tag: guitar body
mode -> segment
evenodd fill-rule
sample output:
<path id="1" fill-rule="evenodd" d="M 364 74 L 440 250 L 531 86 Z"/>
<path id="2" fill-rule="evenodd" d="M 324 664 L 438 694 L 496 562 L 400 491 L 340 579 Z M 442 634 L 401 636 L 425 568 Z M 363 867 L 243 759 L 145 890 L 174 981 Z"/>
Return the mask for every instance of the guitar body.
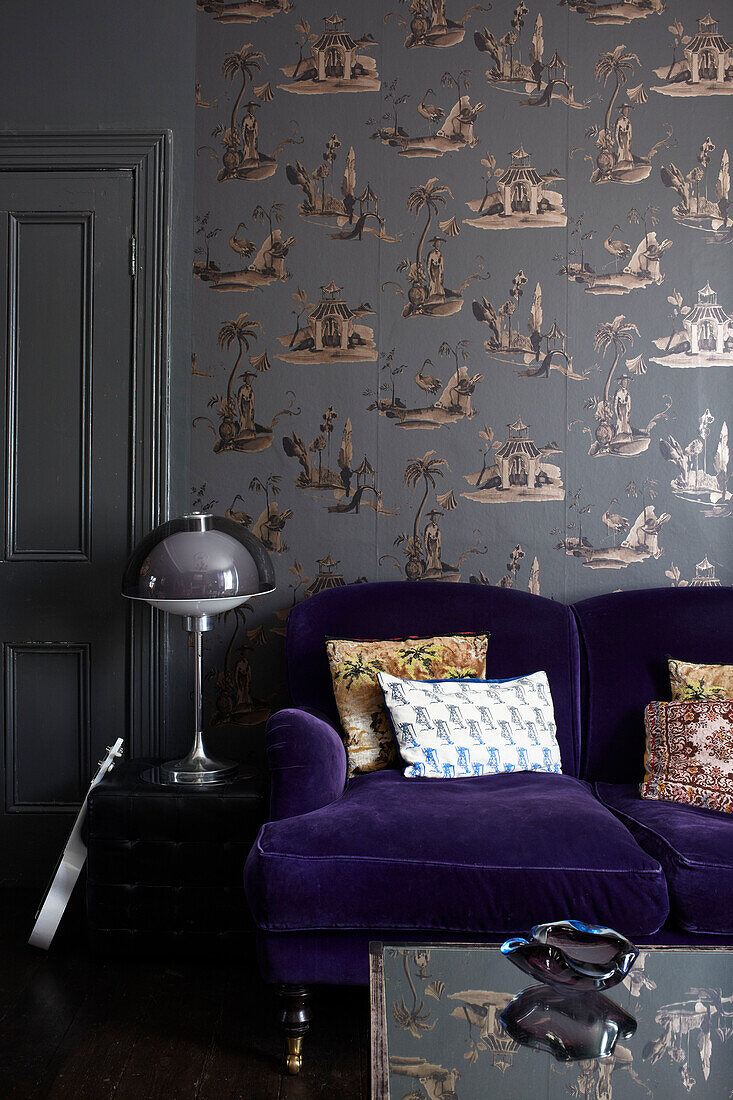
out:
<path id="1" fill-rule="evenodd" d="M 89 793 L 114 766 L 115 760 L 122 755 L 123 740 L 119 737 L 114 745 L 107 749 L 107 755 L 101 763 L 91 783 L 56 869 L 55 873 L 41 903 L 28 943 L 45 950 L 49 948 L 74 889 L 86 859 L 87 849 L 82 836 L 82 830 L 87 810 Z"/>

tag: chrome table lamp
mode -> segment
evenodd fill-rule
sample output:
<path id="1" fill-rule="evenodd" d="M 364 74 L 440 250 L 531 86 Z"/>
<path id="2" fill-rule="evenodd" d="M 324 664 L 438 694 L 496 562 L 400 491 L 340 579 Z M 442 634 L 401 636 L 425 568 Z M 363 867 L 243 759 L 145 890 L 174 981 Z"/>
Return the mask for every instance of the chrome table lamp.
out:
<path id="1" fill-rule="evenodd" d="M 209 758 L 204 747 L 202 725 L 202 634 L 214 628 L 218 615 L 234 608 L 255 596 L 275 591 L 273 565 L 262 543 L 242 526 L 226 518 L 203 512 L 192 512 L 160 525 L 141 542 L 128 560 L 123 577 L 122 592 L 125 597 L 143 601 L 162 610 L 183 617 L 183 627 L 193 635 L 195 662 L 194 713 L 195 733 L 193 746 L 185 758 L 165 762 L 159 770 L 164 783 L 195 785 L 222 782 L 236 774 L 238 764 Z"/>

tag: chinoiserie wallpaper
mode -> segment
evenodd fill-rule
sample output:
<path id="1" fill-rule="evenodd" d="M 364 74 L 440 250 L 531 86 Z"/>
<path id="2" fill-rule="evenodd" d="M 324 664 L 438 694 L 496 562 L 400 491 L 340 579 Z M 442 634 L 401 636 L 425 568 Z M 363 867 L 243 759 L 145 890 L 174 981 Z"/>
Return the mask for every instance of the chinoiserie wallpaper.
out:
<path id="1" fill-rule="evenodd" d="M 195 316 L 192 367 L 192 504 L 211 507 L 248 526 L 273 552 L 278 592 L 228 616 L 207 645 L 210 720 L 240 738 L 239 726 L 258 726 L 282 700 L 282 641 L 290 605 L 330 586 L 377 580 L 459 580 L 519 587 L 560 600 L 643 586 L 732 583 L 729 436 L 733 366 L 733 208 L 729 213 L 733 91 L 733 10 L 722 0 L 709 11 L 703 0 L 497 0 L 468 6 L 469 0 L 339 0 L 338 11 L 323 0 L 198 0 L 196 220 L 193 262 Z"/>

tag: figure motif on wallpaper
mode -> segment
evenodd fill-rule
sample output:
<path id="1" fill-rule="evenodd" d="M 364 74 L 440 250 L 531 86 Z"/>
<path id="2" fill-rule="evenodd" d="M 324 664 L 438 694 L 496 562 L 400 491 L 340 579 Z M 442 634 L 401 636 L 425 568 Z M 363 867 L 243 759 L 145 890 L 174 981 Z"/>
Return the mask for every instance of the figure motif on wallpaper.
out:
<path id="1" fill-rule="evenodd" d="M 375 411 L 395 421 L 396 426 L 408 429 L 433 429 L 465 419 L 471 419 L 475 414 L 472 404 L 472 398 L 476 388 L 485 378 L 481 373 L 470 374 L 468 363 L 470 341 L 461 340 L 454 346 L 445 341 L 438 347 L 438 354 L 453 359 L 453 369 L 446 383 L 428 372 L 435 368 L 430 358 L 426 359 L 414 375 L 415 384 L 429 397 L 435 398 L 428 406 L 410 407 L 396 395 L 396 378 L 410 368 L 405 364 L 394 366 L 394 348 L 386 355 L 380 370 L 389 379 L 379 384 L 378 393 L 371 389 L 364 390 L 364 396 L 375 397 L 367 411 Z"/>
<path id="2" fill-rule="evenodd" d="M 716 565 L 706 556 L 695 565 L 695 574 L 689 581 L 683 578 L 679 568 L 673 561 L 669 570 L 665 570 L 665 576 L 670 579 L 672 587 L 722 587 L 722 582 L 716 574 Z"/>
<path id="3" fill-rule="evenodd" d="M 345 422 L 338 451 L 332 446 L 332 438 L 339 418 L 334 406 L 330 404 L 321 418 L 318 433 L 308 445 L 296 432 L 283 437 L 283 448 L 287 457 L 297 459 L 301 470 L 294 482 L 299 489 L 331 493 L 338 503 L 328 508 L 329 512 L 359 514 L 362 507 L 368 507 L 379 513 L 394 514 L 383 506 L 382 490 L 378 487 L 378 472 L 365 453 L 359 464 L 355 466 L 352 422 L 348 417 Z M 332 466 L 334 459 L 336 468 Z"/>
<path id="4" fill-rule="evenodd" d="M 227 351 L 236 344 L 237 350 L 235 361 L 229 373 L 226 392 L 213 394 L 208 403 L 208 408 L 216 408 L 219 420 L 217 428 L 208 416 L 198 416 L 192 421 L 195 428 L 201 421 L 217 437 L 213 449 L 216 454 L 226 451 L 259 452 L 272 445 L 274 428 L 283 416 L 300 415 L 300 409 L 294 407 L 295 396 L 292 391 L 286 391 L 291 400 L 288 407 L 279 411 L 268 425 L 257 422 L 255 415 L 255 391 L 253 383 L 259 375 L 272 369 L 266 352 L 248 358 L 252 369 L 239 373 L 244 351 L 249 351 L 252 341 L 257 340 L 261 327 L 260 322 L 250 319 L 248 313 L 242 313 L 234 320 L 223 322 L 217 339 L 220 348 Z"/>
<path id="5" fill-rule="evenodd" d="M 389 279 L 381 285 L 382 292 L 389 286 L 406 301 L 401 315 L 405 318 L 446 317 L 458 312 L 463 307 L 463 291 L 474 279 L 485 280 L 491 276 L 483 270 L 484 258 L 478 256 L 479 270 L 466 277 L 457 291 L 446 286 L 443 244 L 460 234 L 460 228 L 454 216 L 438 222 L 441 233 L 428 239 L 428 234 L 439 211 L 439 206 L 446 204 L 446 196 L 453 197 L 450 189 L 433 177 L 424 184 L 413 187 L 407 199 L 407 210 L 417 218 L 426 211 L 427 217 L 417 243 L 414 261 L 406 257 L 396 267 L 397 272 L 406 276 L 409 286 L 407 294 L 399 283 Z M 431 247 L 423 259 L 423 251 L 427 240 Z"/>
<path id="6" fill-rule="evenodd" d="M 416 106 L 417 113 L 430 124 L 431 133 L 412 136 L 398 123 L 398 109 L 410 96 L 398 94 L 396 78 L 389 86 L 384 100 L 391 108 L 381 117 L 386 126 L 380 126 L 371 134 L 371 138 L 398 149 L 400 157 L 437 157 L 447 153 L 475 147 L 479 140 L 474 131 L 474 124 L 485 106 L 481 101 L 471 105 L 468 89 L 470 85 L 470 70 L 461 70 L 456 73 L 444 72 L 440 82 L 443 87 L 456 89 L 456 100 L 447 110 L 435 103 L 427 102 L 428 95 L 435 95 L 433 88 L 428 88 Z M 374 126 L 378 121 L 374 118 L 368 118 L 367 125 Z"/>
<path id="7" fill-rule="evenodd" d="M 697 18 L 697 32 L 691 35 L 686 34 L 682 23 L 677 19 L 668 28 L 671 38 L 671 60 L 653 71 L 664 82 L 660 85 L 652 86 L 651 90 L 669 96 L 713 96 L 733 94 L 733 45 L 720 30 L 719 23 L 708 11 L 704 18 Z"/>
<path id="8" fill-rule="evenodd" d="M 474 33 L 474 41 L 478 50 L 489 55 L 492 65 L 486 72 L 486 78 L 490 85 L 500 90 L 526 96 L 519 104 L 523 106 L 551 106 L 554 99 L 576 109 L 588 109 L 591 100 L 579 101 L 575 99 L 574 85 L 568 82 L 567 65 L 555 50 L 549 60 L 545 61 L 544 21 L 541 12 L 536 15 L 532 36 L 528 43 L 526 61 L 522 55 L 522 33 L 529 8 L 522 2 L 513 12 L 509 29 L 499 38 L 487 27 Z"/>
<path id="9" fill-rule="evenodd" d="M 599 0 L 558 0 L 559 6 L 568 6 L 572 12 L 585 15 L 586 22 L 602 25 L 618 25 L 627 24 L 635 20 L 645 18 L 651 14 L 662 15 L 666 6 L 666 0 Z"/>
<path id="10" fill-rule="evenodd" d="M 511 162 L 507 168 L 496 169 L 496 158 L 488 152 L 481 162 L 487 169 L 484 178 L 484 195 L 465 203 L 476 216 L 465 220 L 465 224 L 481 229 L 549 228 L 565 226 L 567 221 L 561 193 L 548 187 L 563 178 L 555 168 L 542 175 L 533 167 L 531 155 L 521 145 L 510 154 Z"/>
<path id="11" fill-rule="evenodd" d="M 660 531 L 672 516 L 664 511 L 658 517 L 653 502 L 656 495 L 657 481 L 647 478 L 639 489 L 633 481 L 626 486 L 627 497 L 636 499 L 641 495 L 642 509 L 634 522 L 613 509 L 619 506 L 618 498 L 612 498 L 601 516 L 601 521 L 607 533 L 601 536 L 598 547 L 587 537 L 587 517 L 595 505 L 582 502 L 582 487 L 572 493 L 568 510 L 574 514 L 564 528 L 554 528 L 550 533 L 561 538 L 554 548 L 580 560 L 584 567 L 592 569 L 621 569 L 650 558 L 657 559 L 664 554 L 660 544 Z M 613 545 L 603 545 L 605 540 L 612 540 Z M 585 523 L 586 535 L 582 534 Z"/>
<path id="12" fill-rule="evenodd" d="M 379 91 L 380 83 L 375 61 L 365 51 L 378 45 L 370 33 L 354 40 L 337 11 L 330 16 L 323 18 L 324 28 L 320 34 L 313 33 L 308 19 L 302 18 L 296 26 L 300 36 L 299 45 L 300 54 L 297 63 L 282 67 L 281 71 L 291 82 L 278 85 L 285 91 L 298 94 L 325 94 L 329 93 Z M 306 49 L 310 49 L 308 55 L 304 56 Z"/>
<path id="13" fill-rule="evenodd" d="M 277 353 L 277 358 L 292 364 L 327 363 L 359 363 L 376 361 L 378 356 L 373 330 L 367 326 L 357 323 L 358 319 L 374 312 L 367 302 L 351 308 L 342 295 L 343 288 L 332 280 L 320 287 L 320 299 L 315 305 L 307 300 L 307 293 L 301 287 L 292 295 L 300 308 L 293 311 L 297 320 L 293 332 L 277 337 L 286 350 Z"/>
<path id="14" fill-rule="evenodd" d="M 666 394 L 661 395 L 665 407 L 653 416 L 644 428 L 635 427 L 631 421 L 632 395 L 629 385 L 646 375 L 648 369 L 642 354 L 630 360 L 626 351 L 633 346 L 635 338 L 640 336 L 637 326 L 619 314 L 613 320 L 599 325 L 594 336 L 594 349 L 604 360 L 610 351 L 613 356 L 606 377 L 602 397 L 593 396 L 584 403 L 584 408 L 593 412 L 595 428 L 589 427 L 583 419 L 572 420 L 568 425 L 568 432 L 579 424 L 592 441 L 587 454 L 593 457 L 609 456 L 633 457 L 645 452 L 650 445 L 652 428 L 662 419 L 668 419 L 673 400 Z M 626 371 L 617 376 L 617 370 L 623 357 Z"/>
<path id="15" fill-rule="evenodd" d="M 649 1043 L 642 1054 L 652 1064 L 668 1059 L 681 1076 L 684 1089 L 690 1093 L 695 1090 L 701 1076 L 705 1083 L 709 1080 L 714 1056 L 723 1057 L 721 1047 L 733 1037 L 733 995 L 725 996 L 720 989 L 690 989 L 687 998 L 679 1002 L 661 1006 L 655 1013 L 655 1022 L 660 1026 L 661 1035 Z"/>
<path id="16" fill-rule="evenodd" d="M 474 5 L 467 10 L 460 20 L 451 20 L 447 14 L 448 4 L 453 5 L 454 0 L 398 0 L 409 8 L 410 18 L 408 22 L 401 12 L 388 12 L 382 21 L 386 24 L 393 20 L 409 31 L 403 45 L 409 49 L 422 47 L 437 48 L 449 48 L 461 42 L 465 34 L 465 26 L 473 11 L 488 11 L 490 6 Z"/>
<path id="17" fill-rule="evenodd" d="M 494 430 L 486 425 L 480 430 L 482 464 L 479 470 L 463 476 L 473 490 L 460 494 L 467 499 L 486 504 L 562 500 L 565 494 L 560 467 L 548 461 L 551 455 L 561 453 L 561 448 L 553 441 L 539 448 L 530 434 L 530 427 L 519 418 L 508 426 L 504 438 L 495 438 Z"/>
<path id="18" fill-rule="evenodd" d="M 679 473 L 671 482 L 672 491 L 679 499 L 700 505 L 704 516 L 712 518 L 726 518 L 733 515 L 733 498 L 730 491 L 729 465 L 730 461 L 729 436 L 727 422 L 723 419 L 718 437 L 717 445 L 708 442 L 716 417 L 706 408 L 699 420 L 697 434 L 685 447 L 671 435 L 660 440 L 660 449 L 663 457 L 674 464 Z"/>
<path id="19" fill-rule="evenodd" d="M 253 23 L 263 18 L 269 17 L 279 13 L 286 13 L 293 9 L 291 0 L 197 0 L 197 6 L 198 10 L 214 15 L 215 21 L 222 23 Z"/>
<path id="20" fill-rule="evenodd" d="M 664 123 L 665 137 L 654 144 L 646 155 L 638 155 L 633 148 L 639 144 L 633 133 L 636 122 L 632 120 L 632 112 L 647 102 L 648 97 L 642 83 L 630 89 L 626 87 L 629 77 L 633 75 L 637 66 L 642 67 L 637 53 L 627 51 L 626 45 L 621 44 L 611 51 L 601 53 L 595 67 L 595 79 L 605 88 L 612 79 L 613 87 L 606 109 L 603 124 L 595 124 L 586 129 L 585 137 L 594 139 L 597 153 L 591 154 L 581 146 L 570 150 L 570 157 L 580 153 L 594 168 L 589 178 L 591 183 L 599 185 L 604 183 L 635 184 L 647 179 L 651 173 L 652 159 L 660 148 L 671 145 L 672 127 Z M 615 106 L 622 88 L 626 88 L 626 102 Z"/>
<path id="21" fill-rule="evenodd" d="M 469 579 L 470 583 L 507 588 L 514 588 L 517 583 L 522 561 L 526 556 L 524 549 L 520 544 L 516 544 L 512 550 L 506 565 L 506 571 L 497 582 L 492 582 L 481 569 L 476 575 L 472 574 Z M 535 555 L 531 564 L 527 584 L 527 591 L 535 595 L 540 595 L 540 568 L 538 559 Z"/>
<path id="22" fill-rule="evenodd" d="M 708 136 L 700 146 L 695 166 L 685 175 L 674 163 L 660 166 L 661 179 L 665 186 L 677 192 L 682 200 L 671 209 L 675 220 L 688 227 L 702 231 L 712 243 L 723 242 L 730 243 L 733 238 L 733 223 L 729 218 L 730 173 L 729 154 L 727 149 L 723 149 L 714 188 L 710 186 L 710 175 L 708 171 L 716 146 Z"/>
<path id="23" fill-rule="evenodd" d="M 231 725 L 252 726 L 265 722 L 271 713 L 270 700 L 259 698 L 252 692 L 252 671 L 250 661 L 253 651 L 268 644 L 268 634 L 262 625 L 250 630 L 246 628 L 247 615 L 254 610 L 252 604 L 246 603 L 222 615 L 222 630 L 233 623 L 233 629 L 223 659 L 223 667 L 210 669 L 206 674 L 206 679 L 213 679 L 216 691 L 214 712 L 211 717 L 211 725 Z"/>
<path id="24" fill-rule="evenodd" d="M 708 282 L 698 291 L 696 304 L 686 303 L 681 293 L 675 289 L 667 299 L 671 307 L 670 313 L 671 327 L 667 333 L 652 340 L 659 351 L 650 361 L 674 368 L 733 366 L 733 319 L 719 303 L 717 291 Z"/>
<path id="25" fill-rule="evenodd" d="M 449 489 L 441 494 L 437 493 L 437 479 L 445 476 L 444 471 L 451 469 L 445 459 L 436 457 L 436 451 L 429 451 L 421 458 L 409 460 L 404 473 L 404 482 L 411 489 L 422 490 L 422 496 L 416 511 L 411 532 L 402 532 L 395 538 L 393 546 L 400 547 L 406 561 L 403 565 L 398 558 L 391 554 L 382 555 L 379 559 L 379 566 L 388 561 L 409 580 L 434 580 L 456 582 L 461 580 L 461 567 L 470 554 L 487 554 L 487 547 L 479 546 L 480 532 L 475 531 L 476 544 L 462 553 L 455 565 L 445 562 L 443 555 L 443 532 L 440 521 L 458 507 L 453 490 Z M 435 495 L 436 507 L 426 514 L 426 521 L 423 527 L 423 514 L 431 494 Z"/>
<path id="26" fill-rule="evenodd" d="M 581 247 L 570 250 L 565 257 L 559 252 L 552 258 L 562 264 L 558 274 L 584 287 L 585 292 L 593 294 L 621 295 L 663 283 L 665 276 L 661 269 L 662 259 L 673 243 L 669 238 L 659 240 L 654 227 L 658 224 L 658 206 L 648 205 L 642 212 L 633 207 L 627 212 L 627 222 L 631 225 L 643 225 L 644 233 L 635 248 L 621 237 L 621 227 L 617 224 L 613 225 L 603 241 L 603 248 L 612 258 L 598 271 L 588 259 L 583 241 L 592 237 L 595 231 L 582 233 L 582 215 L 577 219 L 571 237 L 580 230 Z"/>
<path id="27" fill-rule="evenodd" d="M 335 194 L 335 163 L 342 143 L 334 133 L 326 143 L 321 160 L 312 172 L 308 171 L 300 161 L 286 165 L 286 174 L 290 184 L 301 188 L 306 199 L 297 206 L 300 216 L 314 224 L 338 230 L 330 236 L 335 240 L 363 240 L 365 232 L 383 240 L 392 242 L 398 239 L 387 232 L 386 219 L 379 209 L 379 197 L 370 183 L 357 195 L 356 155 L 352 145 L 346 153 L 340 187 L 341 195 Z"/>
<path id="28" fill-rule="evenodd" d="M 291 235 L 283 239 L 282 230 L 276 226 L 283 221 L 283 204 L 275 202 L 268 207 L 258 204 L 252 212 L 253 220 L 267 224 L 269 232 L 260 245 L 238 234 L 240 229 L 247 229 L 246 223 L 240 220 L 229 240 L 229 248 L 243 260 L 252 259 L 246 266 L 235 270 L 222 270 L 216 262 L 211 259 L 209 241 L 221 231 L 208 228 L 209 214 L 197 218 L 196 234 L 203 236 L 205 243 L 195 248 L 195 254 L 204 258 L 195 261 L 193 266 L 194 276 L 209 284 L 215 290 L 245 292 L 289 279 L 292 274 L 286 269 L 285 260 L 297 239 Z"/>
<path id="29" fill-rule="evenodd" d="M 484 295 L 480 301 L 474 300 L 472 307 L 476 320 L 487 325 L 490 334 L 483 344 L 489 356 L 500 362 L 514 364 L 523 363 L 529 368 L 517 372 L 518 376 L 549 379 L 552 369 L 573 381 L 587 381 L 589 372 L 578 373 L 573 368 L 573 362 L 566 349 L 567 335 L 559 328 L 556 318 L 546 331 L 542 332 L 543 320 L 542 289 L 540 282 L 536 283 L 526 321 L 527 335 L 522 333 L 518 317 L 515 329 L 514 322 L 528 278 L 520 269 L 513 278 L 508 297 L 497 309 Z"/>
<path id="30" fill-rule="evenodd" d="M 245 92 L 266 59 L 264 54 L 247 43 L 238 50 L 227 53 L 222 64 L 222 74 L 230 82 L 241 77 L 241 87 L 234 101 L 229 121 L 218 124 L 212 132 L 212 136 L 218 138 L 223 148 L 221 156 L 210 146 L 203 146 L 197 149 L 197 156 L 206 150 L 219 166 L 217 182 L 233 180 L 255 182 L 271 177 L 277 169 L 277 156 L 287 144 L 302 144 L 303 138 L 298 135 L 296 123 L 291 123 L 292 134 L 278 144 L 272 155 L 264 153 L 259 146 L 259 122 L 257 113 L 263 104 L 273 100 L 273 92 L 269 82 L 252 89 L 258 98 L 244 103 Z M 240 108 L 245 111 L 240 120 Z"/>

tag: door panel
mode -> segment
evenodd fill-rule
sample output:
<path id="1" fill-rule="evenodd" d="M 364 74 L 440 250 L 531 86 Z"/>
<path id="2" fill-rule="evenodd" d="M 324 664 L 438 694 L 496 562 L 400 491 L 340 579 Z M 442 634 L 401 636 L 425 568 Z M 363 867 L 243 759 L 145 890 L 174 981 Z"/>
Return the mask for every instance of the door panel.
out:
<path id="1" fill-rule="evenodd" d="M 129 545 L 133 467 L 134 283 L 130 267 L 130 242 L 134 224 L 134 182 L 131 170 L 7 172 L 0 175 L 0 271 L 3 282 L 0 293 L 6 360 L 3 373 L 4 481 L 6 515 L 4 559 L 0 563 L 0 638 L 3 648 L 5 806 L 0 821 L 4 876 L 12 880 L 40 878 L 49 871 L 103 748 L 118 736 L 128 739 L 130 647 L 128 610 L 118 590 Z"/>

